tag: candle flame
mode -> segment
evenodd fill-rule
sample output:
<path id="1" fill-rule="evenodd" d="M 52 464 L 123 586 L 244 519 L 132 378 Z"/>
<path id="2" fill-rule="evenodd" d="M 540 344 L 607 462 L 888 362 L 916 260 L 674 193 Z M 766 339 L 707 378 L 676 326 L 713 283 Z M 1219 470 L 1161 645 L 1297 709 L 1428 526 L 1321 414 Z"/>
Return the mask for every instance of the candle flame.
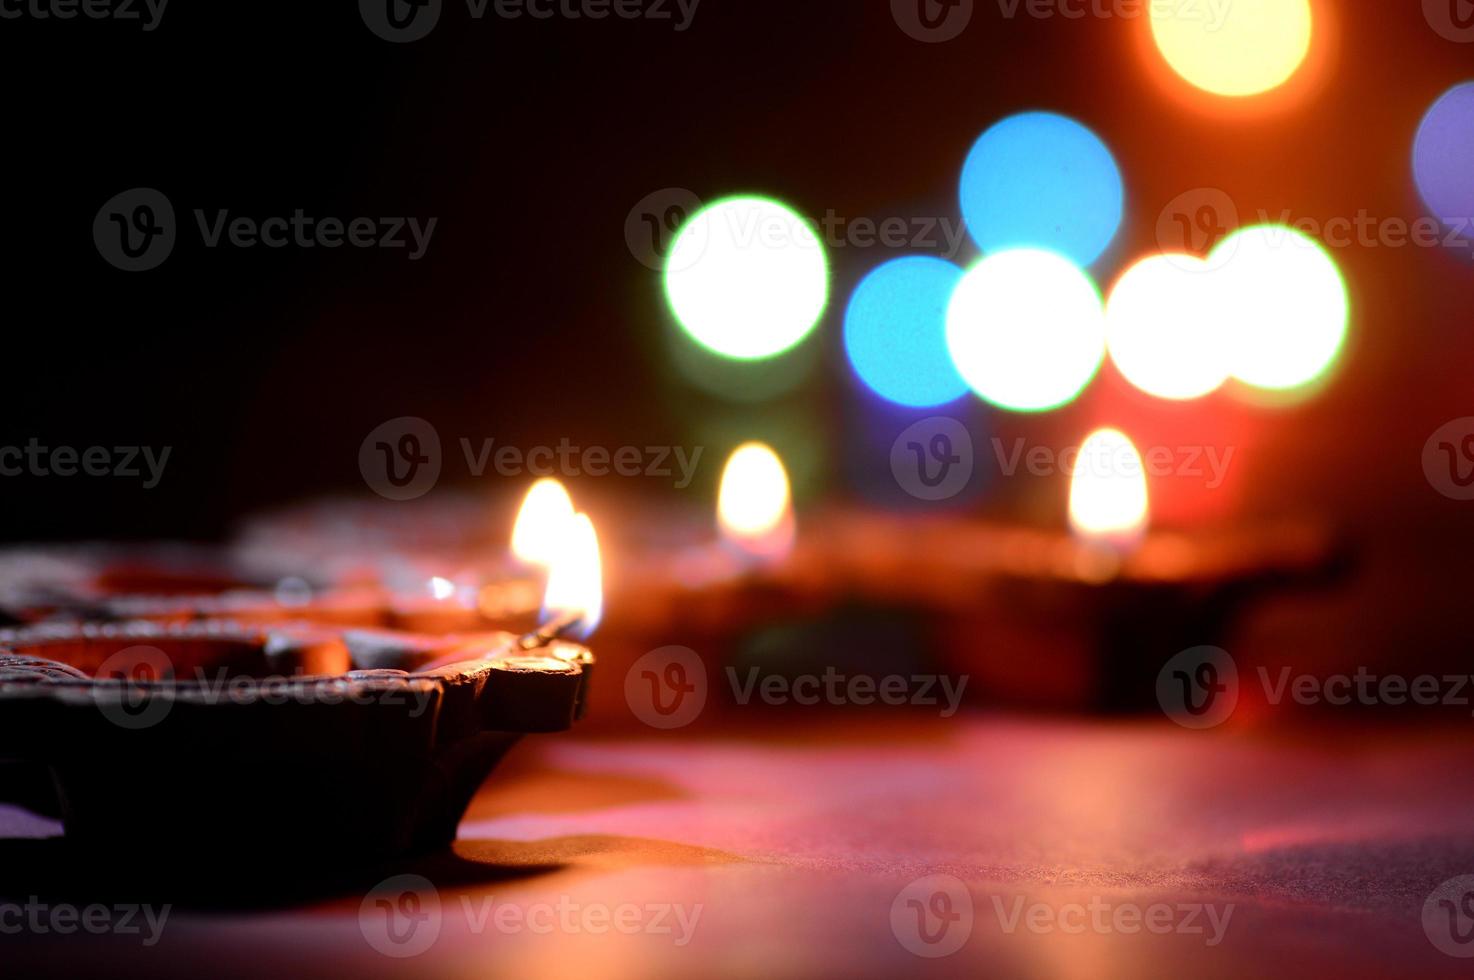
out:
<path id="1" fill-rule="evenodd" d="M 562 484 L 556 479 L 546 478 L 537 481 L 527 493 L 516 520 L 512 537 L 512 550 L 515 557 L 523 563 L 548 566 L 558 557 L 558 549 L 567 531 L 566 525 L 573 519 L 575 512 L 570 496 Z"/>
<path id="2" fill-rule="evenodd" d="M 772 559 L 785 555 L 791 549 L 795 531 L 789 479 L 781 459 L 773 449 L 762 443 L 752 442 L 740 446 L 729 458 L 722 477 L 718 501 L 718 522 L 724 539 L 748 556 Z"/>
<path id="3" fill-rule="evenodd" d="M 598 537 L 588 515 L 576 514 L 563 524 L 564 531 L 556 546 L 555 556 L 550 563 L 550 571 L 543 604 L 543 619 L 545 623 L 562 617 L 577 616 L 579 624 L 568 632 L 581 639 L 587 638 L 597 626 L 602 617 L 603 597 L 601 558 Z"/>
<path id="4" fill-rule="evenodd" d="M 1077 534 L 1088 541 L 1108 544 L 1123 549 L 1133 547 L 1145 532 L 1149 518 L 1148 492 L 1143 461 L 1129 437 L 1116 429 L 1101 429 L 1090 435 L 1081 448 L 1072 478 L 1069 504 L 1071 526 Z"/>

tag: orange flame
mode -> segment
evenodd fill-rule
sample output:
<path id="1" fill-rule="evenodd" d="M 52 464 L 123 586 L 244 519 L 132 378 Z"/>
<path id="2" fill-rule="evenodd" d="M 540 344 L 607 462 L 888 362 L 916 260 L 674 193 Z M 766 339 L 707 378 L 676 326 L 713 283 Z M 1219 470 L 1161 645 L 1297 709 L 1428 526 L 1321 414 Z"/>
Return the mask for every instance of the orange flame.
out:
<path id="1" fill-rule="evenodd" d="M 566 525 L 574 516 L 575 511 L 569 493 L 557 479 L 547 478 L 537 481 L 529 490 L 519 511 L 512 535 L 512 552 L 522 563 L 549 566 L 558 555 L 557 550 L 566 532 Z"/>
<path id="2" fill-rule="evenodd" d="M 1069 509 L 1071 525 L 1077 535 L 1089 542 L 1107 544 L 1123 550 L 1132 548 L 1139 543 L 1149 523 L 1149 501 L 1144 465 L 1139 453 L 1128 436 L 1116 429 L 1101 429 L 1090 435 L 1081 448 L 1071 481 Z"/>
<path id="3" fill-rule="evenodd" d="M 778 454 L 766 444 L 752 442 L 740 446 L 729 459 L 724 470 L 718 498 L 718 523 L 724 540 L 747 556 L 769 560 L 783 557 L 791 550 L 795 534 L 795 526 L 788 475 Z"/>
<path id="4" fill-rule="evenodd" d="M 599 624 L 603 611 L 603 591 L 601 557 L 598 537 L 588 515 L 576 514 L 564 524 L 564 531 L 552 560 L 543 605 L 544 622 L 568 616 L 578 616 L 578 625 L 571 631 L 580 638 L 587 638 Z"/>

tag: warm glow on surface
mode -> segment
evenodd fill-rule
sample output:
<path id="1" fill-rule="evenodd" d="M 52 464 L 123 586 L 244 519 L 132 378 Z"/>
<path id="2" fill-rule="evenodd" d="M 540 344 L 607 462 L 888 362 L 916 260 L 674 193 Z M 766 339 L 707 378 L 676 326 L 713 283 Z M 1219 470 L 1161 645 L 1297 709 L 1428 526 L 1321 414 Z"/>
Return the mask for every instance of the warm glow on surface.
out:
<path id="1" fill-rule="evenodd" d="M 795 212 L 776 202 L 757 197 L 742 197 L 716 202 L 694 216 L 679 230 L 666 261 L 665 286 L 670 308 L 685 331 L 702 346 L 719 355 L 740 360 L 760 359 L 782 354 L 803 340 L 819 321 L 828 300 L 829 274 L 823 245 L 813 228 Z"/>
<path id="2" fill-rule="evenodd" d="M 1249 385 L 1276 391 L 1288 391 L 1319 381 L 1334 365 L 1344 345 L 1349 321 L 1349 302 L 1345 283 L 1334 260 L 1318 242 L 1285 226 L 1263 225 L 1242 229 L 1222 241 L 1208 259 L 1214 267 L 1215 293 L 1224 317 L 1232 376 Z"/>
<path id="3" fill-rule="evenodd" d="M 530 564 L 549 565 L 557 555 L 557 550 L 567 530 L 566 525 L 575 513 L 569 493 L 557 479 L 546 478 L 537 481 L 529 490 L 519 511 L 512 537 L 512 552 L 518 560 Z"/>
<path id="4" fill-rule="evenodd" d="M 1044 411 L 1071 402 L 1096 374 L 1104 354 L 1104 317 L 1100 299 L 1092 280 L 1072 262 L 1054 253 L 1035 249 L 1017 249 L 995 253 L 976 264 L 962 279 L 953 294 L 947 313 L 947 344 L 957 370 L 976 393 L 995 406 L 1018 411 Z"/>
<path id="5" fill-rule="evenodd" d="M 1142 458 L 1128 436 L 1116 429 L 1101 429 L 1089 436 L 1081 448 L 1071 481 L 1069 511 L 1071 527 L 1081 537 L 1091 541 L 1126 546 L 1136 543 L 1146 529 L 1149 517 L 1148 491 Z"/>
<path id="6" fill-rule="evenodd" d="M 781 460 L 771 448 L 761 443 L 749 443 L 741 446 L 731 455 L 723 474 L 718 497 L 718 523 L 724 539 L 745 553 L 757 556 L 775 557 L 786 553 L 792 545 L 794 525 L 789 478 Z"/>
<path id="7" fill-rule="evenodd" d="M 1249 96 L 1272 90 L 1289 79 L 1305 60 L 1311 45 L 1313 20 L 1310 0 L 1227 0 L 1194 4 L 1148 3 L 1151 30 L 1156 46 L 1173 70 L 1192 85 L 1216 95 L 1238 97 Z"/>
<path id="8" fill-rule="evenodd" d="M 600 548 L 596 532 L 588 515 L 576 514 L 564 526 L 564 533 L 551 567 L 543 605 L 544 621 L 575 614 L 580 616 L 579 626 L 570 632 L 582 638 L 591 634 L 602 618 L 603 604 L 603 590 Z"/>
<path id="9" fill-rule="evenodd" d="M 1117 281 L 1106 303 L 1106 330 L 1109 355 L 1124 377 L 1140 390 L 1162 398 L 1180 400 L 1199 398 L 1216 390 L 1227 380 L 1230 369 L 1220 305 L 1214 298 L 1215 281 L 1208 262 L 1183 254 L 1156 255 L 1138 261 Z"/>

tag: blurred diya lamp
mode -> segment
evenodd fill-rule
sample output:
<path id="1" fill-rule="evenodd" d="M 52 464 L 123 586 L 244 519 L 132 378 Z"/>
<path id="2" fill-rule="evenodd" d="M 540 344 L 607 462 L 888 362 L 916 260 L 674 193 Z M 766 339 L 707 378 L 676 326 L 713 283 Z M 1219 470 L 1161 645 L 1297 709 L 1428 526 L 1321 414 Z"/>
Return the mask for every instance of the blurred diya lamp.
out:
<path id="1" fill-rule="evenodd" d="M 61 623 L 0 632 L 0 757 L 51 772 L 68 842 L 100 852 L 119 852 L 119 842 L 166 841 L 170 848 L 216 848 L 221 841 L 252 841 L 254 860 L 266 863 L 301 858 L 351 865 L 448 846 L 473 793 L 523 734 L 563 731 L 581 714 L 593 661 L 590 651 L 564 637 L 587 636 L 596 624 L 603 597 L 576 589 L 598 587 L 600 574 L 576 566 L 599 558 L 586 546 L 554 564 L 559 588 L 548 625 L 526 636 L 502 632 L 430 637 L 390 630 L 356 631 L 300 624 L 272 628 L 220 622 L 83 624 Z M 151 849 L 141 848 L 139 861 L 156 861 Z"/>
<path id="2" fill-rule="evenodd" d="M 395 581 L 387 612 L 387 625 L 398 629 L 431 633 L 461 632 L 497 626 L 525 632 L 536 625 L 541 596 L 550 568 L 563 551 L 564 537 L 576 516 L 572 501 L 563 485 L 555 479 L 541 479 L 529 489 L 518 512 L 512 531 L 510 557 L 489 568 L 482 566 L 453 576 L 433 575 L 415 584 L 416 574 L 410 573 L 411 585 Z M 422 563 L 444 565 L 445 558 L 432 556 Z"/>
<path id="3" fill-rule="evenodd" d="M 690 515 L 664 515 L 620 522 L 641 535 L 619 552 L 619 624 L 640 633 L 674 628 L 670 642 L 683 642 L 682 635 L 705 637 L 738 629 L 759 620 L 806 609 L 830 591 L 831 565 L 820 541 L 799 535 L 788 475 L 780 457 L 765 444 L 748 442 L 734 451 L 724 469 L 716 502 L 714 527 Z"/>
<path id="4" fill-rule="evenodd" d="M 1350 566 L 1344 544 L 1320 526 L 1298 521 L 1187 531 L 1152 529 L 1145 467 L 1128 436 L 1104 429 L 1085 441 L 1080 459 L 1106 461 L 1104 466 L 1077 465 L 1071 484 L 1069 531 L 1010 526 L 956 515 L 924 515 L 829 507 L 806 515 L 798 534 L 780 461 L 738 451 L 724 476 L 718 507 L 719 541 L 629 550 L 620 563 L 620 614 L 610 644 L 647 650 L 670 644 L 690 646 L 715 666 L 737 663 L 761 648 L 771 670 L 813 670 L 833 662 L 856 670 L 945 669 L 974 676 L 974 694 L 1003 703 L 1116 712 L 1152 709 L 1158 672 L 1168 659 L 1190 647 L 1222 644 L 1255 600 L 1330 585 Z"/>
<path id="5" fill-rule="evenodd" d="M 501 554 L 506 546 L 506 519 L 479 497 L 437 494 L 422 501 L 396 502 L 378 499 L 336 498 L 322 499 L 253 518 L 240 529 L 230 547 L 231 555 L 248 568 L 284 569 L 281 574 L 299 576 L 313 583 L 338 585 L 383 584 L 388 575 L 418 573 L 417 586 L 447 569 L 478 568 L 490 579 L 515 574 L 520 570 L 510 556 L 501 561 L 488 559 Z"/>
<path id="6" fill-rule="evenodd" d="M 294 569 L 273 582 L 263 582 L 243 571 L 264 566 L 259 544 L 221 549 L 185 549 L 172 546 L 113 548 L 26 549 L 0 554 L 0 604 L 12 626 L 58 618 L 81 621 L 144 620 L 168 624 L 220 619 L 257 624 L 300 620 L 345 626 L 382 627 L 420 633 L 444 634 L 503 629 L 520 633 L 536 627 L 545 579 L 566 524 L 575 516 L 569 497 L 558 481 L 544 480 L 530 490 L 515 523 L 511 556 L 495 560 L 472 560 L 455 553 L 434 554 L 385 552 L 370 566 L 361 560 L 339 568 L 347 580 L 323 582 L 321 562 L 303 559 L 302 549 L 290 549 L 271 560 L 272 567 Z M 410 537 L 404 524 L 395 524 L 395 537 Z M 434 572 L 455 563 L 460 570 L 452 575 Z M 330 521 L 328 538 L 336 537 L 342 527 Z M 366 520 L 361 516 L 348 526 L 360 530 Z M 300 522 L 289 525 L 309 538 Z M 450 512 L 463 515 L 465 506 L 453 506 Z M 241 558 L 242 548 L 256 557 Z"/>
<path id="7" fill-rule="evenodd" d="M 13 626 L 57 615 L 107 615 L 105 605 L 117 597 L 131 595 L 165 595 L 202 598 L 234 590 L 269 590 L 278 577 L 287 575 L 285 568 L 274 570 L 242 565 L 228 549 L 176 544 L 124 545 L 94 543 L 89 544 L 10 548 L 0 552 L 0 616 Z"/>
<path id="8" fill-rule="evenodd" d="M 638 658 L 665 647 L 687 647 L 702 660 L 713 692 L 727 690 L 726 670 L 788 676 L 823 674 L 829 667 L 846 674 L 911 673 L 918 663 L 935 664 L 935 654 L 921 639 L 927 615 L 917 608 L 904 608 L 888 590 L 861 597 L 830 532 L 838 527 L 826 511 L 810 519 L 796 516 L 788 474 L 780 457 L 765 444 L 747 443 L 733 452 L 723 472 L 713 512 L 703 520 L 690 513 L 632 514 L 618 524 L 628 537 L 615 546 L 615 613 L 600 648 L 607 668 L 628 675 Z M 732 706 L 721 696 L 708 701 L 702 721 L 720 720 Z M 628 718 L 632 705 L 610 703 L 600 715 Z M 602 698 L 618 693 L 607 686 L 598 691 Z"/>
<path id="9" fill-rule="evenodd" d="M 83 621 L 147 621 L 172 625 L 205 620 L 228 620 L 255 625 L 299 621 L 346 626 L 379 627 L 439 634 L 495 629 L 526 630 L 536 625 L 541 581 L 532 577 L 509 578 L 478 585 L 459 584 L 434 575 L 418 590 L 394 590 L 376 584 L 316 589 L 298 577 L 285 579 L 274 588 L 232 588 L 218 593 L 194 592 L 162 594 L 95 595 L 84 591 L 50 594 L 42 601 L 38 595 L 10 607 L 13 624 L 60 620 Z"/>
<path id="10" fill-rule="evenodd" d="M 849 557 L 840 561 L 864 582 L 860 591 L 899 590 L 949 613 L 942 628 L 956 669 L 976 675 L 976 687 L 1005 702 L 1117 712 L 1155 710 L 1158 673 L 1172 656 L 1196 646 L 1223 646 L 1246 609 L 1259 599 L 1332 585 L 1351 567 L 1345 544 L 1325 529 L 1303 521 L 1191 531 L 1149 530 L 1150 506 L 1143 460 L 1126 434 L 1108 429 L 1094 433 L 1083 445 L 1070 488 L 1070 533 L 1000 525 L 951 518 L 853 519 L 835 540 L 847 542 Z"/>
<path id="11" fill-rule="evenodd" d="M 513 526 L 510 560 L 501 564 L 499 576 L 489 581 L 473 573 L 453 579 L 434 575 L 425 589 L 415 592 L 398 591 L 390 610 L 390 624 L 398 628 L 428 632 L 445 632 L 481 628 L 488 624 L 515 624 L 518 630 L 532 629 L 539 611 L 539 600 L 552 567 L 563 553 L 566 537 L 577 516 L 565 487 L 554 478 L 536 481 L 525 496 Z"/>
<path id="12" fill-rule="evenodd" d="M 511 578 L 484 584 L 461 583 L 435 575 L 422 589 L 415 591 L 397 591 L 390 594 L 386 615 L 387 625 L 395 629 L 435 634 L 442 634 L 486 629 L 494 626 L 529 630 L 535 625 L 539 604 L 540 581 L 533 578 Z"/>

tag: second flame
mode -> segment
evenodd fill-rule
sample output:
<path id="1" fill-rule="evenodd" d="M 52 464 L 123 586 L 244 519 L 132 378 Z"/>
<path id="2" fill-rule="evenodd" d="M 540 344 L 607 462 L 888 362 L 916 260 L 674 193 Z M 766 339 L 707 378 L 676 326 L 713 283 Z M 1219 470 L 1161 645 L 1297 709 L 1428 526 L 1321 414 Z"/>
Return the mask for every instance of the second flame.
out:
<path id="1" fill-rule="evenodd" d="M 1088 541 L 1107 544 L 1123 550 L 1133 548 L 1145 533 L 1149 519 L 1148 491 L 1143 460 L 1129 437 L 1116 429 L 1101 429 L 1090 435 L 1081 447 L 1071 482 L 1069 508 L 1070 523 L 1077 535 Z"/>
<path id="2" fill-rule="evenodd" d="M 791 550 L 795 535 L 795 528 L 789 479 L 781 460 L 772 448 L 762 443 L 752 442 L 740 446 L 731 456 L 724 469 L 718 497 L 718 523 L 724 541 L 746 556 L 767 560 L 781 558 Z"/>

